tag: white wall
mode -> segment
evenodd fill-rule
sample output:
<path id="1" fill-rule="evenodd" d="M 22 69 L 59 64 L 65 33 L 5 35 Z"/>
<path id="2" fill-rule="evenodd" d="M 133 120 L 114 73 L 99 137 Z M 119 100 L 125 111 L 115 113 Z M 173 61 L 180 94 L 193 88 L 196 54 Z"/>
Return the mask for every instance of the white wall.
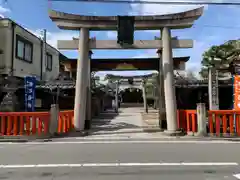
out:
<path id="1" fill-rule="evenodd" d="M 180 61 L 179 68 L 179 70 L 185 70 L 186 68 L 186 62 L 182 61 Z"/>
<path id="2" fill-rule="evenodd" d="M 38 78 L 40 78 L 41 72 L 41 41 L 32 34 L 28 32 L 24 29 L 18 26 L 16 26 L 15 28 L 15 32 L 14 51 L 14 76 L 19 77 L 23 77 L 27 75 L 30 75 L 35 76 Z M 33 43 L 33 56 L 32 63 L 27 62 L 17 58 L 16 55 L 16 47 L 17 43 L 16 39 L 16 35 L 18 35 L 23 38 Z"/>
<path id="3" fill-rule="evenodd" d="M 3 54 L 1 55 L 0 56 L 0 73 L 3 74 L 8 74 L 11 70 L 11 64 L 12 55 L 11 57 L 12 51 L 12 40 L 11 27 L 11 23 L 7 20 L 0 20 L 0 49 L 3 50 Z"/>
<path id="4" fill-rule="evenodd" d="M 38 77 L 36 78 L 40 79 L 41 73 L 41 52 L 41 40 L 37 37 L 20 26 L 16 24 L 14 31 L 15 32 L 14 39 L 14 50 L 13 55 L 14 59 L 13 66 L 13 75 L 17 77 L 24 77 L 28 75 L 32 75 Z M 11 72 L 12 62 L 12 36 L 13 30 L 12 25 L 12 21 L 7 19 L 3 19 L 5 20 L 0 20 L 0 49 L 4 50 L 4 54 L 0 56 L 0 73 L 3 74 L 7 74 L 10 70 Z M 18 35 L 26 40 L 31 42 L 33 45 L 33 55 L 32 62 L 30 63 L 17 58 L 16 55 L 16 36 Z M 46 70 L 45 80 L 48 80 L 53 79 L 57 77 L 59 73 L 59 51 L 47 44 L 46 48 L 48 53 L 52 54 L 52 71 L 50 71 Z"/>
<path id="5" fill-rule="evenodd" d="M 59 52 L 54 48 L 49 45 L 47 45 L 46 48 L 47 53 L 51 54 L 52 56 L 52 71 L 50 71 L 46 70 L 46 80 L 52 80 L 58 77 L 59 73 L 60 64 L 59 63 Z"/>

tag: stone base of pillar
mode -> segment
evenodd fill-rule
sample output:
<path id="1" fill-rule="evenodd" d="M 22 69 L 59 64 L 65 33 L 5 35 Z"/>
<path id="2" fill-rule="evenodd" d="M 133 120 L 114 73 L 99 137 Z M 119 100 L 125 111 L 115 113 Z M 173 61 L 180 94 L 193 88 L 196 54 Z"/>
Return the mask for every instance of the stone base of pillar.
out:
<path id="1" fill-rule="evenodd" d="M 185 134 L 183 131 L 179 130 L 174 131 L 170 130 L 165 130 L 164 133 L 165 135 L 170 136 L 184 136 Z"/>
<path id="2" fill-rule="evenodd" d="M 155 110 L 150 109 L 149 113 L 142 112 L 141 114 L 142 120 L 142 127 L 144 131 L 154 132 L 155 131 L 159 132 L 163 132 L 164 130 L 162 125 L 164 124 L 163 120 L 159 119 L 159 113 Z"/>
<path id="3" fill-rule="evenodd" d="M 78 137 L 87 136 L 89 135 L 89 131 L 85 130 L 78 130 L 77 129 L 73 130 L 70 134 L 70 136 L 74 136 Z"/>
<path id="4" fill-rule="evenodd" d="M 208 136 L 207 133 L 199 132 L 198 132 L 194 134 L 194 136 L 201 137 L 207 137 Z"/>

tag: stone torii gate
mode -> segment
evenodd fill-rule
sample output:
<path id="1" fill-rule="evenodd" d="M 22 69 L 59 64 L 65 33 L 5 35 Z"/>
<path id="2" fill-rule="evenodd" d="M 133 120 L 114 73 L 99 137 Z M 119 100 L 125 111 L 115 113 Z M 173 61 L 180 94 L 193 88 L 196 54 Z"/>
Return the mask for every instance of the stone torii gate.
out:
<path id="1" fill-rule="evenodd" d="M 135 21 L 134 26 L 135 30 L 161 30 L 161 40 L 135 40 L 133 45 L 129 45 L 125 47 L 120 46 L 115 40 L 103 40 L 89 39 L 89 31 L 113 30 L 117 30 L 117 24 L 118 16 L 87 16 L 71 14 L 50 10 L 49 13 L 50 18 L 55 22 L 60 29 L 69 30 L 80 30 L 79 39 L 67 40 L 58 40 L 58 48 L 66 50 L 79 50 L 79 56 L 77 66 L 77 72 L 75 96 L 74 123 L 76 130 L 83 130 L 85 121 L 86 113 L 87 90 L 89 86 L 90 72 L 89 50 L 96 49 L 160 49 L 159 60 L 161 59 L 160 67 L 159 68 L 160 80 L 164 81 L 165 103 L 167 123 L 167 132 L 175 135 L 177 128 L 177 115 L 176 100 L 174 84 L 173 62 L 172 53 L 172 48 L 193 48 L 193 40 L 180 40 L 171 38 L 171 29 L 179 29 L 190 28 L 194 23 L 203 13 L 203 7 L 201 7 L 196 9 L 180 13 L 151 16 L 135 16 Z"/>

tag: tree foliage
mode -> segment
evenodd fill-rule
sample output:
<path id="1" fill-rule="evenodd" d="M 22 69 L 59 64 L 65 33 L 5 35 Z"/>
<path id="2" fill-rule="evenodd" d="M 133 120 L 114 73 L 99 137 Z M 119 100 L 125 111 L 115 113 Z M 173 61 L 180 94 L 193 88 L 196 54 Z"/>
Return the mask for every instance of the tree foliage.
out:
<path id="1" fill-rule="evenodd" d="M 209 49 L 203 53 L 201 62 L 202 68 L 200 72 L 200 75 L 205 78 L 207 75 L 208 69 L 211 67 L 215 67 L 219 68 L 219 76 L 225 76 L 224 72 L 226 72 L 226 69 L 233 60 L 235 60 L 239 59 L 240 53 L 240 40 L 232 40 L 218 46 L 213 46 Z M 222 70 L 225 69 L 224 71 Z"/>

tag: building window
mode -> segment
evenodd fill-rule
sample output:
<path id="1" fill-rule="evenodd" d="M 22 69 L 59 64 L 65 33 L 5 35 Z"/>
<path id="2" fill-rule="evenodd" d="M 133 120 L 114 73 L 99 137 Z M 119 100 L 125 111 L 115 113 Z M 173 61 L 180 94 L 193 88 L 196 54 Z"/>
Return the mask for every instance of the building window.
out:
<path id="1" fill-rule="evenodd" d="M 49 71 L 53 70 L 52 69 L 52 55 L 48 53 L 46 55 L 46 69 Z"/>
<path id="2" fill-rule="evenodd" d="M 16 37 L 16 58 L 23 60 L 27 62 L 32 63 L 33 57 L 33 44 L 29 41 L 23 38 L 18 35 Z"/>

